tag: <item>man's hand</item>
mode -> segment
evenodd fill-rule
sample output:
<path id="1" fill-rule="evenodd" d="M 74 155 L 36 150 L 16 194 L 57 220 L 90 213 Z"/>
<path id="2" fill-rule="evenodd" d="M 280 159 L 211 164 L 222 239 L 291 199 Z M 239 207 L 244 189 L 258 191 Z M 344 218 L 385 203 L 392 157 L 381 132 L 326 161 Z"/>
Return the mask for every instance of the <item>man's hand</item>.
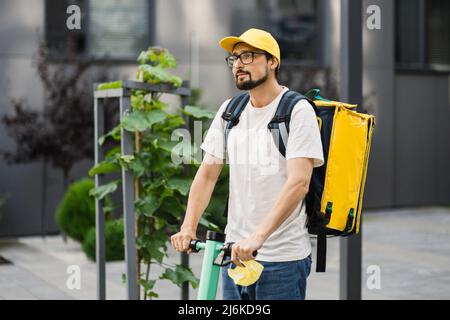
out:
<path id="1" fill-rule="evenodd" d="M 189 247 L 191 240 L 195 240 L 196 238 L 196 232 L 193 230 L 185 229 L 181 229 L 179 232 L 171 236 L 171 243 L 174 249 L 179 252 L 187 252 L 188 254 L 192 252 L 192 251 Z"/>
<path id="2" fill-rule="evenodd" d="M 253 252 L 260 249 L 262 246 L 264 241 L 254 236 L 236 242 L 232 247 L 232 251 L 231 260 L 236 266 L 244 266 L 241 261 L 248 261 L 254 259 Z"/>

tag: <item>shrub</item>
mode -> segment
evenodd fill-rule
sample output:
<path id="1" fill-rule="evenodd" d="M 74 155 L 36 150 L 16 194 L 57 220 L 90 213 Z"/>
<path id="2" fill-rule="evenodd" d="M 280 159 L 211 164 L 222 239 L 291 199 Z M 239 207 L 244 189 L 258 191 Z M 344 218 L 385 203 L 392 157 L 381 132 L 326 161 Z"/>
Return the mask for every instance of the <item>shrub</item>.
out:
<path id="1" fill-rule="evenodd" d="M 118 220 L 106 221 L 105 226 L 105 256 L 106 261 L 124 260 L 124 244 L 123 219 L 116 219 Z M 83 245 L 83 250 L 89 259 L 96 261 L 96 231 L 94 226 L 88 232 L 85 238 Z"/>
<path id="2" fill-rule="evenodd" d="M 70 185 L 64 197 L 57 208 L 56 219 L 57 224 L 64 233 L 70 237 L 82 243 L 86 234 L 91 227 L 95 226 L 95 198 L 89 195 L 90 190 L 95 187 L 94 181 L 91 179 L 83 179 Z"/>

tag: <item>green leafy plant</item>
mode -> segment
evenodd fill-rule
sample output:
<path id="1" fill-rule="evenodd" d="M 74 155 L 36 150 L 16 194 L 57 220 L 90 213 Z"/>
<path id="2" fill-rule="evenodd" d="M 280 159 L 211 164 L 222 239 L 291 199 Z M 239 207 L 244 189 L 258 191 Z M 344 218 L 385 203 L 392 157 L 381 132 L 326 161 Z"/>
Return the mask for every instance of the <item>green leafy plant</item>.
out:
<path id="1" fill-rule="evenodd" d="M 226 163 L 218 179 L 209 204 L 205 211 L 204 215 L 202 217 L 204 220 L 209 222 L 208 229 L 223 232 L 226 225 L 226 219 L 224 215 L 224 209 L 228 198 L 229 174 L 229 168 Z M 185 109 L 184 113 L 194 116 L 198 118 L 205 117 L 206 121 L 214 117 L 215 113 L 204 109 L 208 108 L 200 103 L 203 92 L 201 88 L 192 88 L 188 106 Z M 204 235 L 206 232 L 205 224 L 201 224 L 198 229 L 198 233 Z M 203 125 L 204 129 L 208 128 L 209 124 Z M 191 105 L 197 107 L 193 109 L 190 108 Z M 191 132 L 191 136 L 195 133 Z M 203 131 L 202 136 L 205 135 Z"/>
<path id="2" fill-rule="evenodd" d="M 124 230 L 123 219 L 119 219 L 115 220 L 105 221 L 105 261 L 111 261 L 124 260 Z M 96 262 L 96 231 L 95 227 L 90 228 L 85 237 L 83 244 L 83 250 L 88 258 Z"/>
<path id="3" fill-rule="evenodd" d="M 199 148 L 190 141 L 174 141 L 173 137 L 182 138 L 182 135 L 176 135 L 176 130 L 185 128 L 185 119 L 203 121 L 213 118 L 214 113 L 194 105 L 185 106 L 174 113 L 167 112 L 167 104 L 160 100 L 160 94 L 152 94 L 139 90 L 133 90 L 131 100 L 132 109 L 116 127 L 99 139 L 98 144 L 103 145 L 107 139 L 120 140 L 120 129 L 134 133 L 134 142 L 137 147 L 133 155 L 121 157 L 120 148 L 114 148 L 106 155 L 104 160 L 92 168 L 89 173 L 91 175 L 112 173 L 123 168 L 132 172 L 135 178 L 135 192 L 137 196 L 135 203 L 135 210 L 137 222 L 137 236 L 136 241 L 138 260 L 147 264 L 146 272 L 137 271 L 140 276 L 139 282 L 145 293 L 144 298 L 159 297 L 153 288 L 157 280 L 168 280 L 179 286 L 188 281 L 194 288 L 198 286 L 198 280 L 190 269 L 177 264 L 167 264 L 164 260 L 167 255 L 169 236 L 177 231 L 186 209 L 188 192 L 195 172 L 199 165 L 193 156 Z M 137 79 L 154 84 L 168 84 L 176 88 L 181 86 L 182 82 L 180 78 L 169 73 L 168 68 L 176 68 L 176 59 L 165 49 L 152 47 L 138 55 L 138 64 Z M 116 189 L 121 181 L 115 181 L 92 189 L 90 194 L 100 199 Z M 156 264 L 164 268 L 159 278 L 154 279 L 149 278 L 151 264 Z M 218 226 L 207 220 L 208 214 L 200 222 L 203 228 L 219 230 Z M 101 85 L 96 89 L 114 88 L 115 83 Z M 175 163 L 172 159 L 174 154 L 184 163 Z"/>

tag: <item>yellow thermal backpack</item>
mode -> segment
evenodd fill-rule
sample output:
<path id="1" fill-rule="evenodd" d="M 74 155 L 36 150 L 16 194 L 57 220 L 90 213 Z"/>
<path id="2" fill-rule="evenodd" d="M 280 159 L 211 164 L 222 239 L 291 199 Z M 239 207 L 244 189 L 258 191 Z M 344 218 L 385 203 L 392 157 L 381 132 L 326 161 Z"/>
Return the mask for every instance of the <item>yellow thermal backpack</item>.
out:
<path id="1" fill-rule="evenodd" d="M 314 103 L 320 129 L 325 162 L 323 166 L 314 169 L 310 184 L 309 191 L 305 199 L 307 216 L 307 225 L 309 233 L 317 236 L 317 257 L 316 272 L 325 272 L 326 264 L 326 236 L 348 236 L 359 232 L 361 213 L 372 135 L 375 124 L 375 116 L 357 112 L 356 105 L 335 101 L 328 100 L 321 97 L 319 89 L 313 89 L 304 95 Z"/>
<path id="2" fill-rule="evenodd" d="M 326 242 L 327 236 L 348 236 L 359 232 L 359 228 L 364 189 L 372 135 L 375 124 L 375 116 L 357 112 L 356 105 L 335 101 L 331 101 L 321 97 L 319 89 L 313 89 L 302 95 L 294 91 L 289 90 L 283 94 L 274 116 L 268 125 L 280 153 L 285 156 L 290 124 L 290 119 L 294 106 L 301 100 L 306 99 L 312 106 L 316 114 L 320 130 L 324 157 L 324 166 L 314 168 L 308 192 L 305 198 L 307 220 L 306 225 L 310 234 L 317 235 L 317 257 L 316 272 L 324 272 L 326 268 Z M 231 99 L 222 115 L 225 122 L 224 131 L 224 155 L 227 151 L 227 140 L 229 131 L 239 122 L 239 117 L 249 101 L 249 93 L 244 93 Z M 228 201 L 225 207 L 225 216 L 227 215 Z"/>

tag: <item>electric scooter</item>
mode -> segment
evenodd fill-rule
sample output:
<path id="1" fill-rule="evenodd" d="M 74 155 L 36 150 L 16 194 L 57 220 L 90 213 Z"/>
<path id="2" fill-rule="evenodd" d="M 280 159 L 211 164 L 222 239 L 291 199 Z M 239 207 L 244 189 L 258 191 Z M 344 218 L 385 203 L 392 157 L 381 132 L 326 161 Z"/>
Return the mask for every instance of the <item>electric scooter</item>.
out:
<path id="1" fill-rule="evenodd" d="M 227 257 L 231 257 L 233 242 L 225 243 L 225 235 L 214 231 L 207 231 L 205 243 L 198 240 L 192 240 L 190 244 L 190 249 L 194 252 L 198 252 L 201 250 L 205 250 L 204 254 L 201 273 L 197 300 L 215 300 L 220 273 L 220 268 L 231 263 L 231 260 L 226 260 Z M 257 251 L 253 251 L 253 256 L 257 256 Z"/>

